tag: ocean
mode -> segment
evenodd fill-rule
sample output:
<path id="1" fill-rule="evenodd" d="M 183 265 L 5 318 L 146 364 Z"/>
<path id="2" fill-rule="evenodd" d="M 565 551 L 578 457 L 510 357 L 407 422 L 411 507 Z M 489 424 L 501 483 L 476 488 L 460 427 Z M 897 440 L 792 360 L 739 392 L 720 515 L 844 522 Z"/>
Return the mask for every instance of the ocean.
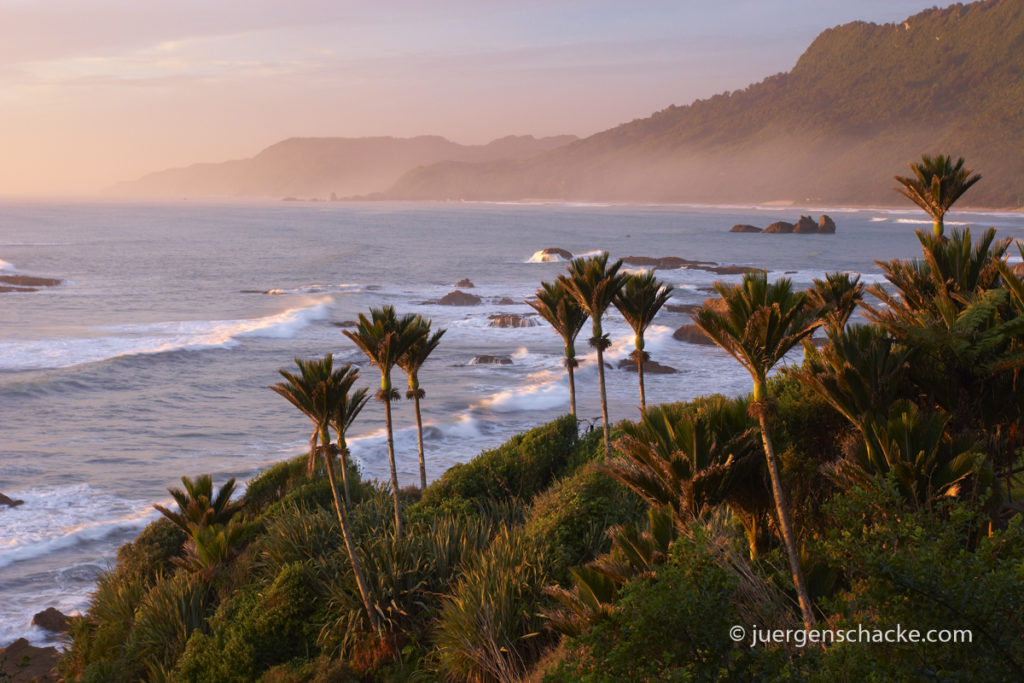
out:
<path id="1" fill-rule="evenodd" d="M 609 251 L 613 257 L 666 256 L 767 269 L 771 278 L 787 276 L 801 289 L 831 270 L 858 272 L 867 283 L 884 281 L 875 260 L 919 255 L 914 229 L 930 230 L 930 222 L 917 210 L 458 203 L 181 203 L 158 204 L 0 203 L 0 274 L 59 278 L 62 284 L 33 291 L 0 292 L 0 492 L 25 504 L 0 510 L 0 648 L 23 636 L 38 644 L 53 644 L 54 636 L 30 624 L 33 614 L 51 605 L 68 613 L 84 609 L 97 576 L 113 562 L 117 549 L 157 516 L 151 505 L 171 501 L 166 488 L 180 485 L 180 476 L 211 473 L 217 486 L 232 476 L 243 482 L 265 467 L 304 452 L 311 427 L 299 412 L 268 388 L 295 359 L 332 354 L 361 368 L 360 386 L 378 387 L 379 374 L 342 333 L 343 325 L 374 305 L 393 304 L 400 313 L 420 313 L 448 332 L 421 371 L 428 477 L 569 410 L 561 341 L 547 326 L 499 328 L 488 326 L 495 313 L 531 313 L 523 299 L 565 270 L 565 262 L 541 262 L 538 252 L 555 246 L 579 255 Z M 662 311 L 645 337 L 652 359 L 678 372 L 646 376 L 649 403 L 683 400 L 709 393 L 737 394 L 749 390 L 749 376 L 718 348 L 676 341 L 671 332 L 689 321 L 687 314 Z M 365 476 L 387 480 L 382 407 L 371 400 L 354 424 L 349 442 Z M 737 282 L 741 277 L 697 269 L 657 270 L 657 276 L 676 287 L 671 304 L 700 303 L 714 281 Z M 830 214 L 839 228 L 835 235 L 730 234 L 732 225 L 795 221 L 801 213 Z M 401 485 L 418 483 L 416 441 L 411 401 L 395 404 L 396 452 Z M 635 372 L 607 371 L 611 419 L 636 418 L 638 398 Z M 947 217 L 947 226 L 998 227 L 999 236 L 1024 238 L 1024 214 L 958 212 Z M 600 425 L 595 363 L 587 356 L 577 375 L 578 411 L 586 424 Z M 614 310 L 605 323 L 614 343 L 606 358 L 613 364 L 632 350 L 632 333 Z M 435 303 L 467 278 L 481 304 L 456 308 Z M 474 363 L 480 355 L 506 357 L 509 364 Z M 397 369 L 392 380 L 404 396 L 405 375 Z M 580 335 L 578 350 L 587 353 L 588 326 Z"/>

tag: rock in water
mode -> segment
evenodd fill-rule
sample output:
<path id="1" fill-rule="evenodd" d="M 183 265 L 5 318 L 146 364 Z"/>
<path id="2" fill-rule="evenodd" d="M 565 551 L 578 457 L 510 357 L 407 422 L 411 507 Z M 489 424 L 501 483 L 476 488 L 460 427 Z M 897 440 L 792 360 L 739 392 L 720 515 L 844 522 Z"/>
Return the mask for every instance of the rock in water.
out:
<path id="1" fill-rule="evenodd" d="M 680 327 L 673 333 L 673 337 L 678 340 L 690 343 L 706 345 L 713 345 L 716 343 L 705 334 L 703 330 L 694 324 L 688 324 Z"/>
<path id="2" fill-rule="evenodd" d="M 34 615 L 31 623 L 54 633 L 66 633 L 71 623 L 71 618 L 53 607 L 48 607 L 47 609 Z"/>
<path id="3" fill-rule="evenodd" d="M 55 670 L 60 655 L 55 647 L 39 647 L 33 646 L 24 638 L 20 638 L 5 649 L 0 649 L 0 679 L 17 683 L 23 681 L 28 682 L 47 683 L 63 680 Z"/>
<path id="4" fill-rule="evenodd" d="M 794 224 L 783 221 L 778 221 L 768 226 L 763 232 L 765 233 L 784 234 L 792 233 L 795 228 Z"/>
<path id="5" fill-rule="evenodd" d="M 4 494 L 0 493 L 0 505 L 6 505 L 13 508 L 23 504 L 25 502 L 22 500 L 15 500 L 10 498 Z"/>
<path id="6" fill-rule="evenodd" d="M 667 365 L 663 365 L 653 360 L 647 360 L 644 364 L 644 370 L 645 374 L 674 374 L 679 371 Z M 631 358 L 624 358 L 619 360 L 616 367 L 620 369 L 630 370 L 635 372 L 637 369 L 637 364 L 635 360 Z"/>
<path id="7" fill-rule="evenodd" d="M 488 364 L 505 365 L 509 365 L 514 364 L 510 358 L 504 356 L 482 355 L 478 355 L 469 362 L 470 365 Z"/>
<path id="8" fill-rule="evenodd" d="M 793 233 L 800 234 L 817 234 L 819 231 L 818 223 L 813 220 L 810 216 L 801 216 L 798 221 L 794 226 Z"/>
<path id="9" fill-rule="evenodd" d="M 468 278 L 464 278 L 455 284 L 455 287 L 465 289 L 470 288 L 474 288 L 475 286 Z"/>
<path id="10" fill-rule="evenodd" d="M 752 225 L 746 224 L 738 224 L 733 226 L 730 230 L 730 232 L 739 233 L 761 233 L 762 229 Z"/>
<path id="11" fill-rule="evenodd" d="M 477 305 L 481 303 L 481 298 L 477 296 L 457 290 L 456 290 L 440 298 L 439 305 L 458 306 L 464 306 Z"/>
<path id="12" fill-rule="evenodd" d="M 822 215 L 820 218 L 818 232 L 822 234 L 835 234 L 836 230 L 836 223 L 827 215 Z"/>
<path id="13" fill-rule="evenodd" d="M 530 314 L 520 315 L 522 314 L 509 313 L 505 314 L 493 314 L 489 316 L 490 321 L 487 327 L 504 328 L 520 328 L 538 326 L 539 322 Z"/>

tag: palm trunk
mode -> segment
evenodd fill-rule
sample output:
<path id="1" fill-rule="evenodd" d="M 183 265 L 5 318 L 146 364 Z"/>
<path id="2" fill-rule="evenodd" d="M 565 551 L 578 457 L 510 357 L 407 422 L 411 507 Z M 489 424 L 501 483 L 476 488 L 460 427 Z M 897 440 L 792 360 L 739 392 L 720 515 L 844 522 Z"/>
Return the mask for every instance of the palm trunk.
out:
<path id="1" fill-rule="evenodd" d="M 351 501 L 349 485 L 347 474 L 347 460 L 348 452 L 347 445 L 339 438 L 339 456 L 341 464 L 341 471 L 346 507 L 351 506 Z"/>
<path id="2" fill-rule="evenodd" d="M 938 237 L 942 237 L 944 233 L 944 221 L 943 217 L 939 217 L 934 219 L 933 228 L 933 234 Z"/>
<path id="3" fill-rule="evenodd" d="M 575 392 L 573 359 L 567 358 L 566 365 L 568 373 L 569 385 L 570 407 L 570 412 L 572 416 L 576 417 L 576 401 Z"/>
<path id="4" fill-rule="evenodd" d="M 372 603 L 367 582 L 356 554 L 348 519 L 346 509 L 341 503 L 333 470 L 333 458 L 325 452 L 325 462 L 335 507 L 341 527 L 346 548 L 361 597 L 373 630 L 379 634 L 380 630 L 376 611 Z"/>
<path id="5" fill-rule="evenodd" d="M 610 459 L 610 434 L 606 396 L 604 366 L 603 359 L 603 351 L 600 345 L 596 346 L 599 380 L 599 384 L 603 426 L 603 434 L 606 460 Z"/>
<path id="6" fill-rule="evenodd" d="M 419 397 L 419 392 L 415 391 L 413 396 L 414 402 L 414 408 L 416 421 L 418 442 L 418 450 L 421 491 L 426 488 L 425 458 L 424 451 L 423 431 L 422 424 Z"/>
<path id="7" fill-rule="evenodd" d="M 770 437 L 767 419 L 762 410 L 759 419 L 762 436 L 779 523 L 787 553 L 800 606 L 805 629 L 810 630 L 813 626 L 815 621 L 811 606 L 811 602 L 804 579 L 787 505 L 776 458 Z"/>
<path id="8" fill-rule="evenodd" d="M 386 426 L 389 463 L 392 486 L 396 528 L 396 534 L 399 536 L 403 535 L 403 529 L 399 506 L 399 487 L 395 462 L 391 407 L 390 396 L 386 396 L 384 401 L 385 405 Z"/>
<path id="9" fill-rule="evenodd" d="M 640 393 L 641 409 L 642 415 L 646 408 L 644 377 L 644 365 L 643 352 L 642 351 L 638 354 L 637 363 Z"/>

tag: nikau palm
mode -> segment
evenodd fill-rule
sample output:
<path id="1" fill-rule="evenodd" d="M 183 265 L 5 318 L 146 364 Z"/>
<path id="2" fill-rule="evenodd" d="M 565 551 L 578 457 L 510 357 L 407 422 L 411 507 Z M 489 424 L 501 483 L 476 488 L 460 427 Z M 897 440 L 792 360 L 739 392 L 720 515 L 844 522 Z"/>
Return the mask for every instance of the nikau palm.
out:
<path id="1" fill-rule="evenodd" d="M 361 597 L 369 619 L 374 630 L 379 630 L 377 615 L 372 603 L 367 582 L 355 551 L 355 545 L 347 514 L 346 506 L 342 505 L 333 470 L 333 459 L 330 447 L 329 425 L 340 413 L 347 412 L 351 417 L 349 425 L 362 406 L 364 390 L 358 391 L 349 397 L 349 390 L 358 377 L 358 371 L 348 363 L 335 371 L 333 365 L 333 357 L 330 353 L 322 359 L 307 361 L 295 359 L 300 374 L 294 374 L 282 369 L 278 371 L 285 380 L 269 387 L 288 400 L 313 422 L 313 430 L 310 439 L 310 462 L 309 471 L 312 475 L 314 459 L 318 453 L 323 456 L 335 507 L 346 548 Z M 338 408 L 343 403 L 356 407 Z"/>
<path id="2" fill-rule="evenodd" d="M 758 418 L 781 532 L 791 568 L 805 625 L 809 630 L 814 622 L 809 595 L 804 579 L 777 461 L 772 444 L 767 418 L 771 408 L 767 390 L 767 374 L 795 345 L 812 334 L 822 323 L 809 303 L 806 295 L 792 290 L 791 282 L 784 278 L 769 284 L 765 272 L 747 273 L 740 285 L 733 286 L 716 282 L 715 288 L 725 302 L 723 307 L 704 306 L 693 315 L 694 321 L 708 336 L 737 360 L 753 376 L 753 408 Z"/>
<path id="3" fill-rule="evenodd" d="M 368 400 L 368 388 L 362 387 L 349 394 L 345 392 L 340 392 L 333 407 L 330 423 L 337 435 L 336 449 L 341 460 L 342 470 L 342 478 L 346 505 L 351 505 L 351 499 L 349 485 L 347 477 L 347 459 L 350 454 L 346 440 L 346 435 L 351 425 Z"/>
<path id="4" fill-rule="evenodd" d="M 670 297 L 673 288 L 656 279 L 652 270 L 642 275 L 632 275 L 627 278 L 621 290 L 614 300 L 614 304 L 635 333 L 635 349 L 633 357 L 637 364 L 640 393 L 641 411 L 646 409 L 644 378 L 644 364 L 650 357 L 645 351 L 644 334 L 658 312 Z"/>
<path id="5" fill-rule="evenodd" d="M 570 294 L 574 297 L 581 308 L 589 314 L 592 324 L 592 336 L 588 342 L 595 349 L 599 381 L 603 428 L 603 435 L 606 459 L 610 457 L 610 433 L 605 385 L 603 353 L 611 344 L 607 334 L 602 330 L 602 316 L 612 304 L 628 276 L 619 272 L 623 262 L 619 259 L 609 267 L 608 262 L 609 253 L 605 252 L 600 255 L 588 258 L 577 258 L 570 262 L 567 275 L 560 276 L 559 280 Z"/>
<path id="6" fill-rule="evenodd" d="M 542 282 L 535 299 L 526 302 L 539 313 L 563 339 L 565 352 L 565 366 L 568 373 L 570 404 L 570 413 L 575 417 L 576 411 L 574 372 L 579 363 L 576 359 L 575 340 L 589 316 L 579 305 L 560 280 L 553 283 Z"/>
<path id="7" fill-rule="evenodd" d="M 417 429 L 420 481 L 421 490 L 426 488 L 426 478 L 423 433 L 420 405 L 420 400 L 425 394 L 419 383 L 418 373 L 423 364 L 439 343 L 446 330 L 442 329 L 430 334 L 431 321 L 422 318 L 417 315 L 417 325 L 422 333 L 422 337 L 407 350 L 397 361 L 398 365 L 407 373 L 409 388 L 406 393 L 406 398 L 414 400 L 414 407 Z"/>
<path id="8" fill-rule="evenodd" d="M 934 220 L 933 231 L 935 236 L 942 236 L 944 231 L 944 216 L 950 206 L 982 177 L 978 174 L 971 175 L 974 171 L 964 168 L 964 159 L 960 158 L 954 165 L 949 155 L 937 155 L 933 157 L 922 155 L 921 162 L 913 162 L 908 164 L 915 176 L 911 177 L 895 176 L 895 180 L 902 185 L 895 189 L 923 209 Z"/>
<path id="9" fill-rule="evenodd" d="M 399 397 L 391 382 L 391 371 L 403 355 L 427 333 L 417 323 L 418 316 L 408 314 L 399 318 L 391 305 L 371 309 L 369 318 L 360 312 L 356 331 L 343 331 L 381 372 L 381 382 L 377 397 L 385 405 L 387 444 L 395 514 L 396 531 L 400 536 L 403 529 L 399 504 L 399 486 L 395 461 L 391 402 Z"/>

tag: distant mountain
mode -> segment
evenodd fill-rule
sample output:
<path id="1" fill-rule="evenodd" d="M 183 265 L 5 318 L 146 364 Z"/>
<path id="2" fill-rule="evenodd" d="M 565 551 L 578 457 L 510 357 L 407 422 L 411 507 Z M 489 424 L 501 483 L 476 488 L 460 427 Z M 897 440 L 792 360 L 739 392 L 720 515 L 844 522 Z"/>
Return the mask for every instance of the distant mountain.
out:
<path id="1" fill-rule="evenodd" d="M 355 138 L 292 138 L 270 146 L 252 158 L 218 163 L 204 163 L 152 173 L 138 180 L 117 184 L 108 193 L 123 196 L 161 197 L 319 197 L 362 195 L 387 188 L 404 173 L 419 166 L 447 160 L 465 162 L 482 162 L 500 159 L 521 159 L 546 152 L 576 140 L 574 136 L 565 135 L 538 139 L 531 136 L 509 136 L 481 146 L 463 146 L 437 136 L 423 136 L 406 139 L 387 137 Z"/>
<path id="2" fill-rule="evenodd" d="M 992 0 L 922 12 L 898 24 L 851 23 L 825 31 L 812 43 L 789 73 L 777 74 L 743 90 L 723 94 L 682 107 L 675 106 L 535 157 L 472 163 L 453 159 L 410 171 L 381 197 L 408 199 L 554 199 L 687 202 L 763 202 L 776 200 L 898 205 L 892 175 L 907 173 L 906 163 L 927 152 L 964 156 L 968 165 L 984 177 L 963 199 L 973 206 L 1024 207 L 1024 0 Z"/>

